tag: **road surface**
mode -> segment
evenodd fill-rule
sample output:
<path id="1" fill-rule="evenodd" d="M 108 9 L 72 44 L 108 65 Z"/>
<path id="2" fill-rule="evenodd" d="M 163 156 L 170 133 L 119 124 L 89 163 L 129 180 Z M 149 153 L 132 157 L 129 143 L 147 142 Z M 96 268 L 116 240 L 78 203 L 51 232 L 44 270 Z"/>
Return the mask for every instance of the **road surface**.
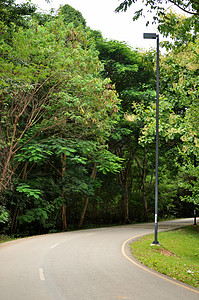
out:
<path id="1" fill-rule="evenodd" d="M 152 271 L 137 262 L 131 254 L 129 244 L 134 238 L 154 231 L 154 225 L 151 223 L 147 224 L 141 224 L 111 227 L 45 235 L 27 238 L 6 243 L 0 245 L 0 300 L 115 300 L 119 299 L 142 300 L 199 300 L 199 290 L 188 286 Z M 159 222 L 159 230 L 166 230 L 183 226 L 187 224 L 193 224 L 193 219 L 183 219 L 183 220 Z"/>

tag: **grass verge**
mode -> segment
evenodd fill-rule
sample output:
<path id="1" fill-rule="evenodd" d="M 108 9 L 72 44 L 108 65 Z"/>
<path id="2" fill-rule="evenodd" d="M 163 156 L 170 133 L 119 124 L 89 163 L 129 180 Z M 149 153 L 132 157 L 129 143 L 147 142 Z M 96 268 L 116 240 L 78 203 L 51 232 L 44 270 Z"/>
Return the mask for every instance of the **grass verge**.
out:
<path id="1" fill-rule="evenodd" d="M 0 234 L 0 243 L 2 243 L 10 241 L 17 239 L 3 234 Z"/>
<path id="2" fill-rule="evenodd" d="M 158 245 L 151 246 L 151 244 L 154 239 L 154 235 L 148 235 L 136 241 L 131 244 L 132 253 L 140 262 L 154 270 L 197 288 L 199 288 L 199 226 L 195 226 L 191 225 L 177 230 L 158 233 L 158 240 L 161 246 L 156 246 Z"/>

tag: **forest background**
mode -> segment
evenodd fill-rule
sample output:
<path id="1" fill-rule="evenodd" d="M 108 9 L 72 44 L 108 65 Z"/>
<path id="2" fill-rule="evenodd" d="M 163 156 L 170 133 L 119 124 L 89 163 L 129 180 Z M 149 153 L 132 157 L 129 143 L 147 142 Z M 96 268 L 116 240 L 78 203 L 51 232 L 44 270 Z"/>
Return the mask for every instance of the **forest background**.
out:
<path id="1" fill-rule="evenodd" d="M 155 158 L 156 51 L 152 50 L 144 52 L 117 41 L 104 39 L 99 31 L 91 30 L 80 12 L 68 5 L 61 6 L 57 13 L 41 13 L 33 3 L 16 4 L 14 0 L 1 0 L 0 5 L 0 127 L 0 231 L 4 233 L 19 236 L 46 233 L 86 226 L 96 226 L 147 221 L 153 220 L 154 211 Z M 170 38 L 170 42 L 163 43 L 166 53 L 160 57 L 160 80 L 159 171 L 159 218 L 184 217 L 191 217 L 199 202 L 199 129 L 199 41 L 198 34 L 199 3 L 194 1 L 173 1 L 149 0 L 144 3 L 154 12 L 154 21 L 158 23 L 159 32 Z M 178 15 L 171 11 L 166 13 L 161 5 L 172 1 L 187 15 Z M 134 3 L 128 0 L 122 2 L 116 11 L 125 10 Z M 134 19 L 141 17 L 144 11 L 140 10 L 135 13 Z"/>

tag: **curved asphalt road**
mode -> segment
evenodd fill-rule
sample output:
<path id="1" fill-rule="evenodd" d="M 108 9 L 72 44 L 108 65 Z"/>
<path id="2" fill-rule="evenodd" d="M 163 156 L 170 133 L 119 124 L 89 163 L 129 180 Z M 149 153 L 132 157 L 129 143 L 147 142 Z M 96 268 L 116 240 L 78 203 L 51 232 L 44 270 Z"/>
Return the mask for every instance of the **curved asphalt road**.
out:
<path id="1" fill-rule="evenodd" d="M 150 224 L 141 224 L 77 231 L 39 236 L 18 240 L 0 245 L 0 300 L 113 300 L 120 299 L 143 300 L 199 300 L 199 290 L 188 286 L 152 271 L 135 261 L 130 252 L 129 246 L 130 240 L 137 236 L 150 233 L 154 231 L 154 226 L 151 222 Z M 193 219 L 180 219 L 182 220 L 162 222 L 159 223 L 159 230 L 165 230 L 175 228 L 189 224 L 193 224 Z"/>

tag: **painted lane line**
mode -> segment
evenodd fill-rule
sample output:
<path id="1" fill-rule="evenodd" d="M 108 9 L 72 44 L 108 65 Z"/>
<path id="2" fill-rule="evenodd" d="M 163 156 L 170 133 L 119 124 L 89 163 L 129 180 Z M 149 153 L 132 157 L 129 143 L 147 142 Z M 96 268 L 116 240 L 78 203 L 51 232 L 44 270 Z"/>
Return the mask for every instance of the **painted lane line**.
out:
<path id="1" fill-rule="evenodd" d="M 132 263 L 138 267 L 156 276 L 169 282 L 178 286 L 196 293 L 199 294 L 199 290 L 198 292 L 196 289 L 189 287 L 186 286 L 180 283 L 166 277 L 160 274 L 155 272 L 154 270 L 150 269 L 149 269 L 145 266 L 138 263 L 132 259 L 126 254 L 125 249 L 126 244 L 131 241 L 133 242 L 133 240 L 141 237 L 147 234 L 142 234 L 130 238 L 123 243 L 122 248 L 121 250 L 124 257 Z"/>
<path id="2" fill-rule="evenodd" d="M 39 276 L 41 281 L 45 281 L 44 273 L 43 268 L 39 268 Z"/>
<path id="3" fill-rule="evenodd" d="M 58 247 L 58 243 L 54 244 L 52 247 L 51 245 L 51 249 L 55 248 L 57 245 Z"/>

